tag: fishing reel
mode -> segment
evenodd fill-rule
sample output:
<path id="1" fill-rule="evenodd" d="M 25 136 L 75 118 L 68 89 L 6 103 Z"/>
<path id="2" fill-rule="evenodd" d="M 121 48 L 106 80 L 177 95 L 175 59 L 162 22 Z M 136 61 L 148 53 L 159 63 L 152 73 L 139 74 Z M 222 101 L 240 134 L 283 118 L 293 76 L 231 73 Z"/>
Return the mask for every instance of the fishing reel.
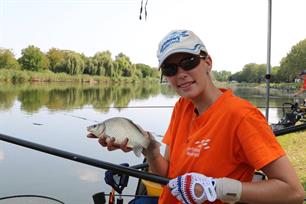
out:
<path id="1" fill-rule="evenodd" d="M 105 172 L 105 176 L 104 178 L 105 182 L 113 188 L 117 193 L 121 194 L 123 190 L 127 185 L 128 184 L 129 176 L 125 174 L 115 172 L 115 171 L 108 170 Z M 129 167 L 129 164 L 127 163 L 122 163 L 124 164 L 119 164 L 126 167 Z"/>

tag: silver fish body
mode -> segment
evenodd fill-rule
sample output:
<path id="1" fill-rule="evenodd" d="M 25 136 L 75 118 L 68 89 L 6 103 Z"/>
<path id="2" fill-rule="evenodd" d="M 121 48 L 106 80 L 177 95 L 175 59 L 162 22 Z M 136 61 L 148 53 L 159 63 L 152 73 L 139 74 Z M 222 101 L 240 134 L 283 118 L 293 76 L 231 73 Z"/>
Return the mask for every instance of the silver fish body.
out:
<path id="1" fill-rule="evenodd" d="M 87 131 L 93 134 L 98 137 L 102 136 L 105 137 L 111 137 L 115 138 L 115 142 L 116 144 L 120 144 L 126 139 L 124 138 L 128 138 L 127 148 L 128 147 L 132 148 L 136 156 L 141 156 L 141 151 L 142 153 L 143 148 L 147 148 L 150 142 L 149 138 L 145 135 L 142 132 L 136 124 L 135 124 L 129 119 L 122 117 L 114 117 L 104 121 L 101 123 L 95 124 L 87 127 Z"/>

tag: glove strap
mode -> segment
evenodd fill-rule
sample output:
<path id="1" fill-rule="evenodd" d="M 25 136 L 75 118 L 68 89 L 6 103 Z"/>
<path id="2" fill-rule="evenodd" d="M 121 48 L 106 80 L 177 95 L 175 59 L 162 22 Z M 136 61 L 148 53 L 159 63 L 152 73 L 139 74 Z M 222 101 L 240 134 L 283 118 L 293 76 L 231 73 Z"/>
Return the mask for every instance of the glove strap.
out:
<path id="1" fill-rule="evenodd" d="M 219 199 L 224 202 L 229 203 L 234 203 L 239 201 L 240 199 L 241 194 L 242 190 L 242 183 L 239 181 L 234 179 L 226 178 L 219 178 L 221 179 L 216 179 L 216 191 Z"/>

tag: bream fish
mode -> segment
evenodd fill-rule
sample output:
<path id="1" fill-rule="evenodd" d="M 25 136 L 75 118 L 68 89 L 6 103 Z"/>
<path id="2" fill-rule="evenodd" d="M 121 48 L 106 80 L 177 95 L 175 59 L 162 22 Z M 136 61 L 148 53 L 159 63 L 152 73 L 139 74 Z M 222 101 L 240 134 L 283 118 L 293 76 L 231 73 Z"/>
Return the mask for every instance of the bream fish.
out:
<path id="1" fill-rule="evenodd" d="M 149 138 L 145 135 L 144 135 L 140 129 L 134 122 L 127 118 L 121 117 L 115 117 L 108 119 L 100 123 L 92 125 L 87 127 L 87 131 L 91 133 L 97 137 L 103 136 L 104 137 L 111 137 L 115 138 L 115 142 L 116 144 L 120 144 L 125 140 L 123 139 L 128 138 L 127 148 L 128 147 L 129 147 L 133 149 L 133 151 L 137 157 L 140 157 L 142 152 L 143 148 L 147 148 L 150 142 Z"/>

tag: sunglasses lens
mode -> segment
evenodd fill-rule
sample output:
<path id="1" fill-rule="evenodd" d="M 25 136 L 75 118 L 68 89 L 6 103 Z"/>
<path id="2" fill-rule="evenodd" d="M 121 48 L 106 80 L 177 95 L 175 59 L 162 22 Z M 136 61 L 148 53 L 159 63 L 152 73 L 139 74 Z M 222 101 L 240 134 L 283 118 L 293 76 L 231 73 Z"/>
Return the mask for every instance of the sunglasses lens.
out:
<path id="1" fill-rule="evenodd" d="M 175 64 L 166 64 L 162 66 L 161 70 L 163 75 L 166 76 L 172 76 L 176 75 L 177 71 L 177 65 Z"/>
<path id="2" fill-rule="evenodd" d="M 195 55 L 191 55 L 187 57 L 182 59 L 179 63 L 180 64 L 165 64 L 161 66 L 161 70 L 163 75 L 166 76 L 173 76 L 177 74 L 178 68 L 179 67 L 180 67 L 186 71 L 190 70 L 194 68 L 199 65 L 200 61 L 200 56 Z"/>
<path id="3" fill-rule="evenodd" d="M 180 66 L 185 70 L 190 70 L 196 67 L 200 62 L 200 57 L 195 55 L 191 55 L 193 56 L 190 56 L 184 59 L 180 62 Z"/>

